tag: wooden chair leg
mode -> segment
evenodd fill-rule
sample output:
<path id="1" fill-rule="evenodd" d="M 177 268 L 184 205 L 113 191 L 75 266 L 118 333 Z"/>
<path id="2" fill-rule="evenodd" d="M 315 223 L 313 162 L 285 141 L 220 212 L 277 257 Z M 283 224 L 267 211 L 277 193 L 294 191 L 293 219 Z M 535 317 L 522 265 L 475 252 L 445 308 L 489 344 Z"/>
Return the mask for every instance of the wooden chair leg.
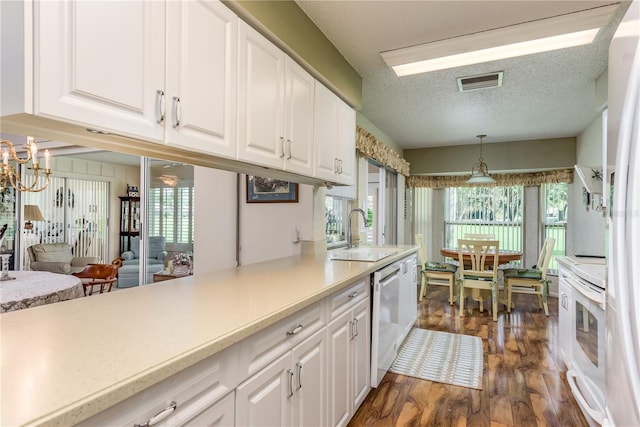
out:
<path id="1" fill-rule="evenodd" d="M 419 294 L 419 301 L 422 301 L 423 297 L 426 296 L 426 278 L 424 273 L 421 273 L 421 284 Z"/>
<path id="2" fill-rule="evenodd" d="M 493 321 L 497 321 L 497 283 L 493 283 L 492 286 L 492 303 Z"/>
<path id="3" fill-rule="evenodd" d="M 464 285 L 460 284 L 459 285 L 459 290 L 460 294 L 459 299 L 460 309 L 459 307 L 460 313 L 459 311 L 459 316 L 462 317 L 464 316 Z"/>
<path id="4" fill-rule="evenodd" d="M 508 278 L 506 281 L 505 279 L 505 287 L 507 294 L 507 312 L 509 313 L 511 312 L 512 298 L 512 294 L 511 287 L 509 284 Z"/>

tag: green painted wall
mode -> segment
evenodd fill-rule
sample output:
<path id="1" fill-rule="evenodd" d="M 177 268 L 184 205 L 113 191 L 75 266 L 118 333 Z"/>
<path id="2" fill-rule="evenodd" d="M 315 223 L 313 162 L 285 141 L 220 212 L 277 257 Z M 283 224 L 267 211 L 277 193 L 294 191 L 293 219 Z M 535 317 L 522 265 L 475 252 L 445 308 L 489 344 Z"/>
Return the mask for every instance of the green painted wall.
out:
<path id="1" fill-rule="evenodd" d="M 483 157 L 488 166 L 490 173 L 496 172 L 517 172 L 564 168 L 572 168 L 576 163 L 576 137 L 562 138 L 483 144 Z M 410 174 L 415 175 L 438 175 L 470 173 L 473 166 L 478 160 L 480 152 L 479 144 L 404 150 L 404 157 L 410 164 Z"/>
<path id="2" fill-rule="evenodd" d="M 293 0 L 270 1 L 235 1 L 223 0 L 224 4 L 236 13 L 240 18 L 257 29 L 268 38 L 309 70 L 316 78 L 335 92 L 354 108 L 359 110 L 362 106 L 362 78 L 344 58 L 340 53 L 298 6 Z"/>

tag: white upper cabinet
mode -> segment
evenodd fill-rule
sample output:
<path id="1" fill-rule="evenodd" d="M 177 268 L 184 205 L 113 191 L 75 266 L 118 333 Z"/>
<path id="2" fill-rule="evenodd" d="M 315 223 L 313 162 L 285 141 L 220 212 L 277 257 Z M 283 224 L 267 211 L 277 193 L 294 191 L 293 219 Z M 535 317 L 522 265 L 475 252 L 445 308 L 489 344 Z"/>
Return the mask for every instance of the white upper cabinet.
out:
<path id="1" fill-rule="evenodd" d="M 230 9 L 216 1 L 168 1 L 167 6 L 166 105 L 165 116 L 166 142 L 171 145 L 176 145 L 195 150 L 235 158 L 236 154 L 236 121 L 237 35 L 237 17 Z"/>
<path id="2" fill-rule="evenodd" d="M 61 120 L 104 131 L 230 158 L 236 157 L 236 80 L 237 16 L 219 1 L 126 1 L 57 1 L 34 3 L 34 16 L 34 114 Z"/>
<path id="3" fill-rule="evenodd" d="M 156 91 L 164 88 L 165 36 L 165 2 L 58 1 L 52 2 L 34 2 L 34 89 L 34 114 L 90 126 L 99 129 L 160 142 L 164 140 L 164 129 L 157 124 L 159 106 Z"/>
<path id="4" fill-rule="evenodd" d="M 252 163 L 277 168 L 310 176 L 312 172 L 313 111 L 314 80 L 312 76 L 287 56 L 276 46 L 248 25 L 240 21 L 239 25 L 238 74 L 238 159 Z"/>
<path id="5" fill-rule="evenodd" d="M 346 104 L 327 88 L 316 81 L 314 132 L 315 158 L 314 177 L 346 185 L 353 185 L 355 173 L 355 111 Z"/>

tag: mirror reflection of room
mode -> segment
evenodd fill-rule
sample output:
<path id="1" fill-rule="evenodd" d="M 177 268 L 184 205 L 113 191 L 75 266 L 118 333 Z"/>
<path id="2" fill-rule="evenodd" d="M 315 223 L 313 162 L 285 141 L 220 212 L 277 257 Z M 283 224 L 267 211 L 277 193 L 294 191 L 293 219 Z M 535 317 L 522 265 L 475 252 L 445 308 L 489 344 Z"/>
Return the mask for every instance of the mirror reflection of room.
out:
<path id="1" fill-rule="evenodd" d="M 52 141 L 36 140 L 39 150 L 50 149 L 51 174 L 47 187 L 38 192 L 16 191 L 10 184 L 0 192 L 0 229 L 4 228 L 0 241 L 0 254 L 7 255 L 8 270 L 45 271 L 62 274 L 78 273 L 89 263 L 111 263 L 118 259 L 122 261 L 115 290 L 163 280 L 164 275 L 191 274 L 193 270 L 194 203 L 194 167 L 190 165 L 100 150 Z M 26 140 L 24 136 L 3 134 L 1 138 L 15 141 L 18 153 Z M 31 169 L 23 167 L 20 172 L 26 181 L 30 180 Z M 142 189 L 141 171 L 146 171 L 145 180 L 147 187 Z M 144 251 L 146 259 L 140 263 L 140 256 Z M 141 267 L 146 274 L 140 275 Z"/>

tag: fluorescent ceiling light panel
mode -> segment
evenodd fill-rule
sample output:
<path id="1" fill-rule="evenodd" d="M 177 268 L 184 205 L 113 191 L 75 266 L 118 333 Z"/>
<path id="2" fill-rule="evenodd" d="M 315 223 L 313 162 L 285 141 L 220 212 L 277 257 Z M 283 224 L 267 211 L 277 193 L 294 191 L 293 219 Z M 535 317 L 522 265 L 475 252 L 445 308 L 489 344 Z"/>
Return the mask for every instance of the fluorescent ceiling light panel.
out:
<path id="1" fill-rule="evenodd" d="M 583 45 L 592 43 L 600 28 L 608 23 L 619 5 L 615 4 L 588 10 L 496 29 L 381 53 L 382 58 L 396 73 L 399 77 L 415 74 L 470 65 Z"/>

